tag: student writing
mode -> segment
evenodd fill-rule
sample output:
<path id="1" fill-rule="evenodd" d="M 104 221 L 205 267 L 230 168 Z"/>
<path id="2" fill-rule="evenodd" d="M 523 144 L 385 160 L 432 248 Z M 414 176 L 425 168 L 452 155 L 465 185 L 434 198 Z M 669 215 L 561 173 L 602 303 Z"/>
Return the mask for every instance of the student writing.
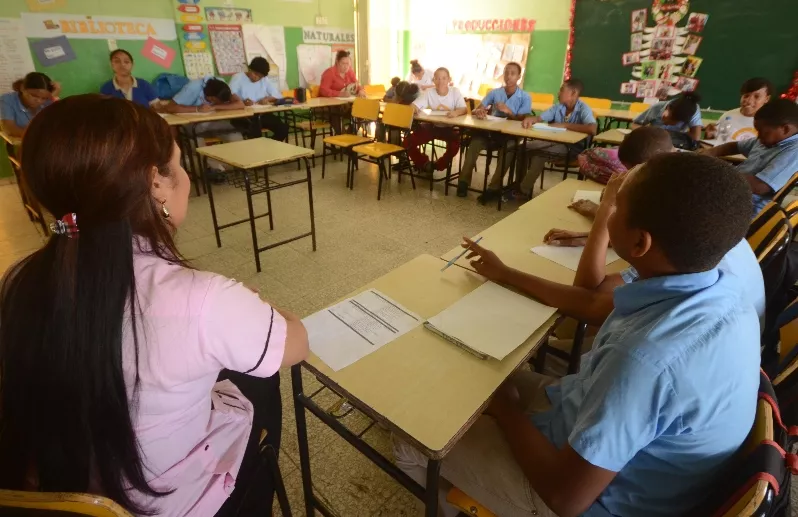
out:
<path id="1" fill-rule="evenodd" d="M 270 105 L 283 98 L 282 94 L 268 78 L 270 66 L 267 60 L 261 57 L 255 57 L 250 63 L 246 72 L 239 72 L 230 79 L 230 88 L 233 94 L 237 95 L 247 106 L 256 105 Z M 268 129 L 272 134 L 272 138 L 279 141 L 287 140 L 289 130 L 288 125 L 275 114 L 269 113 L 264 113 L 248 119 L 236 119 L 232 121 L 233 125 L 249 134 L 249 138 L 256 138 L 261 136 L 260 129 Z"/>
<path id="2" fill-rule="evenodd" d="M 671 131 L 681 132 L 686 131 L 693 140 L 700 140 L 703 121 L 698 103 L 700 99 L 697 93 L 683 93 L 674 100 L 658 102 L 642 113 L 633 121 L 631 128 L 647 125 L 653 125 Z"/>
<path id="3" fill-rule="evenodd" d="M 57 98 L 61 88 L 59 83 L 51 80 L 47 75 L 37 72 L 31 72 L 21 79 L 14 82 L 12 86 L 12 91 L 0 96 L 0 128 L 8 135 L 14 137 L 21 137 L 25 129 L 31 121 L 44 107 L 48 106 Z"/>

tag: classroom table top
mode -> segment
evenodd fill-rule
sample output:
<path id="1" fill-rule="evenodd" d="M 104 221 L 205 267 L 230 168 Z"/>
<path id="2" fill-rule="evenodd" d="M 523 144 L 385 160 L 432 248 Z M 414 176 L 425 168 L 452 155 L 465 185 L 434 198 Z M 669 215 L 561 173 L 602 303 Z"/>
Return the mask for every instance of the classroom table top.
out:
<path id="1" fill-rule="evenodd" d="M 419 113 L 413 116 L 415 120 L 456 127 L 494 131 L 499 131 L 498 127 L 505 120 L 499 120 L 479 119 L 469 114 L 451 118 L 444 116 L 427 115 Z"/>
<path id="2" fill-rule="evenodd" d="M 369 415 L 380 421 L 387 421 L 400 430 L 399 435 L 430 457 L 438 459 L 444 456 L 478 417 L 494 392 L 519 365 L 523 364 L 550 332 L 558 318 L 552 317 L 523 344 L 501 361 L 492 359 L 482 360 L 442 339 L 420 326 L 338 372 L 334 372 L 312 352 L 306 363 L 310 370 L 318 375 L 321 381 L 349 400 L 358 402 L 375 413 Z M 370 288 L 376 289 L 424 318 L 431 318 L 484 283 L 485 278 L 463 268 L 451 267 L 441 272 L 444 262 L 429 255 L 421 255 L 364 286 L 349 296 Z"/>
<path id="3" fill-rule="evenodd" d="M 615 145 L 616 146 L 620 145 L 627 135 L 622 132 L 616 128 L 600 133 L 594 137 L 593 142 L 597 144 Z"/>
<path id="4" fill-rule="evenodd" d="M 0 139 L 1 139 L 7 143 L 15 146 L 17 145 L 21 145 L 22 139 L 19 137 L 11 136 L 9 135 L 4 132 L 0 131 Z"/>
<path id="5" fill-rule="evenodd" d="M 282 163 L 300 158 L 313 156 L 314 150 L 289 144 L 266 138 L 251 139 L 197 148 L 198 153 L 226 164 L 243 169 L 249 169 Z"/>
<path id="6" fill-rule="evenodd" d="M 503 121 L 498 128 L 502 133 L 515 136 L 566 144 L 574 144 L 582 141 L 587 138 L 587 134 L 569 130 L 563 131 L 554 131 L 534 129 L 523 129 L 521 121 Z"/>
<path id="7" fill-rule="evenodd" d="M 250 117 L 254 115 L 254 113 L 251 109 L 243 108 L 245 109 L 231 110 L 221 110 L 204 113 L 179 113 L 174 115 L 181 118 L 187 119 L 188 123 L 199 123 L 203 122 L 227 120 L 233 119 Z"/>
<path id="8" fill-rule="evenodd" d="M 553 228 L 584 232 L 588 232 L 592 225 L 592 221 L 567 208 L 577 190 L 601 190 L 602 185 L 592 182 L 568 179 L 543 193 L 527 203 L 520 209 L 472 238 L 483 237 L 480 246 L 495 252 L 506 265 L 530 274 L 564 284 L 572 284 L 576 272 L 530 251 L 532 247 L 542 245 L 545 234 Z M 607 265 L 607 271 L 613 273 L 622 271 L 628 266 L 622 259 Z M 463 251 L 459 245 L 440 257 L 444 260 L 449 261 Z M 468 260 L 463 257 L 455 263 L 467 269 L 473 270 Z"/>
<path id="9" fill-rule="evenodd" d="M 175 114 L 165 113 L 158 114 L 171 126 L 179 126 L 189 124 L 193 121 L 188 117 L 182 117 Z"/>

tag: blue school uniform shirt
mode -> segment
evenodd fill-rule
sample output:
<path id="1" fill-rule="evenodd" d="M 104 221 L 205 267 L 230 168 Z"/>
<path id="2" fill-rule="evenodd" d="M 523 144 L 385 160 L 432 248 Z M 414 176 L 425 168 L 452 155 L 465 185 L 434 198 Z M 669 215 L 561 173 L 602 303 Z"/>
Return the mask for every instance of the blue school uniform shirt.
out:
<path id="1" fill-rule="evenodd" d="M 757 139 L 749 139 L 738 142 L 738 150 L 748 158 L 736 167 L 742 173 L 753 175 L 771 187 L 772 193 L 764 195 L 753 194 L 755 213 L 759 212 L 790 179 L 794 173 L 798 172 L 798 133 L 780 142 L 772 147 L 766 147 Z"/>
<path id="2" fill-rule="evenodd" d="M 33 117 L 36 113 L 31 113 L 29 109 L 25 107 L 18 92 L 13 91 L 0 96 L 0 120 L 12 120 L 19 128 L 25 128 L 30 122 Z M 53 101 L 48 101 L 41 107 L 43 108 L 51 104 Z"/>
<path id="3" fill-rule="evenodd" d="M 131 90 L 131 95 L 129 99 L 125 94 L 124 91 L 120 88 L 115 79 L 113 79 L 103 84 L 100 90 L 101 94 L 129 100 L 142 106 L 149 107 L 153 101 L 158 99 L 157 93 L 149 82 L 139 78 L 133 78 L 133 84 Z"/>
<path id="4" fill-rule="evenodd" d="M 615 308 L 597 334 L 592 350 L 583 357 L 580 372 L 563 378 L 560 385 L 546 388 L 553 409 L 529 418 L 558 449 L 568 444 L 587 462 L 618 474 L 583 515 L 587 517 L 608 517 L 612 515 L 657 517 L 680 515 L 700 502 L 719 476 L 727 469 L 754 423 L 759 381 L 759 321 L 738 277 L 715 268 L 705 272 L 650 278 L 622 286 L 614 291 Z"/>
<path id="5" fill-rule="evenodd" d="M 675 125 L 667 125 L 662 122 L 662 115 L 667 106 L 673 101 L 663 101 L 655 104 L 635 118 L 633 122 L 639 125 L 650 125 L 662 128 L 669 131 L 675 131 L 680 132 L 689 128 L 701 126 L 703 125 L 700 108 L 698 105 L 689 123 L 685 124 L 681 122 Z"/>
<path id="6" fill-rule="evenodd" d="M 207 102 L 203 90 L 208 81 L 215 78 L 214 76 L 204 76 L 206 77 L 195 79 L 190 81 L 171 99 L 177 104 L 185 106 L 201 106 Z"/>
<path id="7" fill-rule="evenodd" d="M 501 102 L 505 103 L 507 107 L 511 110 L 514 115 L 523 115 L 531 112 L 531 98 L 528 93 L 524 91 L 519 87 L 516 90 L 509 98 L 504 87 L 500 87 L 490 91 L 480 104 L 483 106 L 493 105 L 490 114 L 494 116 L 506 118 L 508 114 L 498 111 L 495 106 L 497 102 Z"/>
<path id="8" fill-rule="evenodd" d="M 566 116 L 567 109 L 565 105 L 561 103 L 555 105 L 543 112 L 540 116 L 542 120 L 548 123 L 596 124 L 597 123 L 591 108 L 580 99 L 578 99 L 570 116 Z M 586 139 L 576 144 L 569 146 L 577 150 L 585 150 L 589 139 Z"/>
<path id="9" fill-rule="evenodd" d="M 282 98 L 282 94 L 272 82 L 267 78 L 263 78 L 258 81 L 253 83 L 244 72 L 239 72 L 233 76 L 230 82 L 230 86 L 232 93 L 236 94 L 243 100 L 249 100 L 253 102 L 257 102 L 268 97 L 273 97 L 278 99 Z"/>

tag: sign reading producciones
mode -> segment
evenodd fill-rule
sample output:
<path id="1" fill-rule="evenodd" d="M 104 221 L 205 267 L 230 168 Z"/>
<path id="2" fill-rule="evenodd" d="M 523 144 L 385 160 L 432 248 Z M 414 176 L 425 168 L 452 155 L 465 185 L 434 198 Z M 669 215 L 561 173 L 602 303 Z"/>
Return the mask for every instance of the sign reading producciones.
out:
<path id="1" fill-rule="evenodd" d="M 534 19 L 526 18 L 519 18 L 511 19 L 507 19 L 490 19 L 452 20 L 447 29 L 448 33 L 497 33 L 501 32 L 508 33 L 533 33 L 536 22 Z"/>

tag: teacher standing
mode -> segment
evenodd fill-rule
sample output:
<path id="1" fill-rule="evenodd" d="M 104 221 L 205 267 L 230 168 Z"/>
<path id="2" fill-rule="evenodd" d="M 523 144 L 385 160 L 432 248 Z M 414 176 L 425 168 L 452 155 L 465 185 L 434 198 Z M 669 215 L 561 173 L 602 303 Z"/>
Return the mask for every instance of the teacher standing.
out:
<path id="1" fill-rule="evenodd" d="M 101 94 L 128 100 L 145 107 L 151 107 L 160 101 L 152 85 L 143 79 L 134 77 L 132 73 L 134 62 L 132 55 L 128 51 L 121 49 L 116 49 L 110 53 L 110 62 L 114 75 L 113 79 L 103 84 L 100 90 Z"/>
<path id="2" fill-rule="evenodd" d="M 322 97 L 345 97 L 356 95 L 359 97 L 365 97 L 365 93 L 364 89 L 358 82 L 354 71 L 352 67 L 350 53 L 344 50 L 340 50 L 336 53 L 335 64 L 323 72 L 319 88 L 319 95 Z M 340 108 L 331 108 L 331 124 L 336 134 L 342 133 L 342 115 L 348 114 L 349 106 L 343 106 Z"/>

